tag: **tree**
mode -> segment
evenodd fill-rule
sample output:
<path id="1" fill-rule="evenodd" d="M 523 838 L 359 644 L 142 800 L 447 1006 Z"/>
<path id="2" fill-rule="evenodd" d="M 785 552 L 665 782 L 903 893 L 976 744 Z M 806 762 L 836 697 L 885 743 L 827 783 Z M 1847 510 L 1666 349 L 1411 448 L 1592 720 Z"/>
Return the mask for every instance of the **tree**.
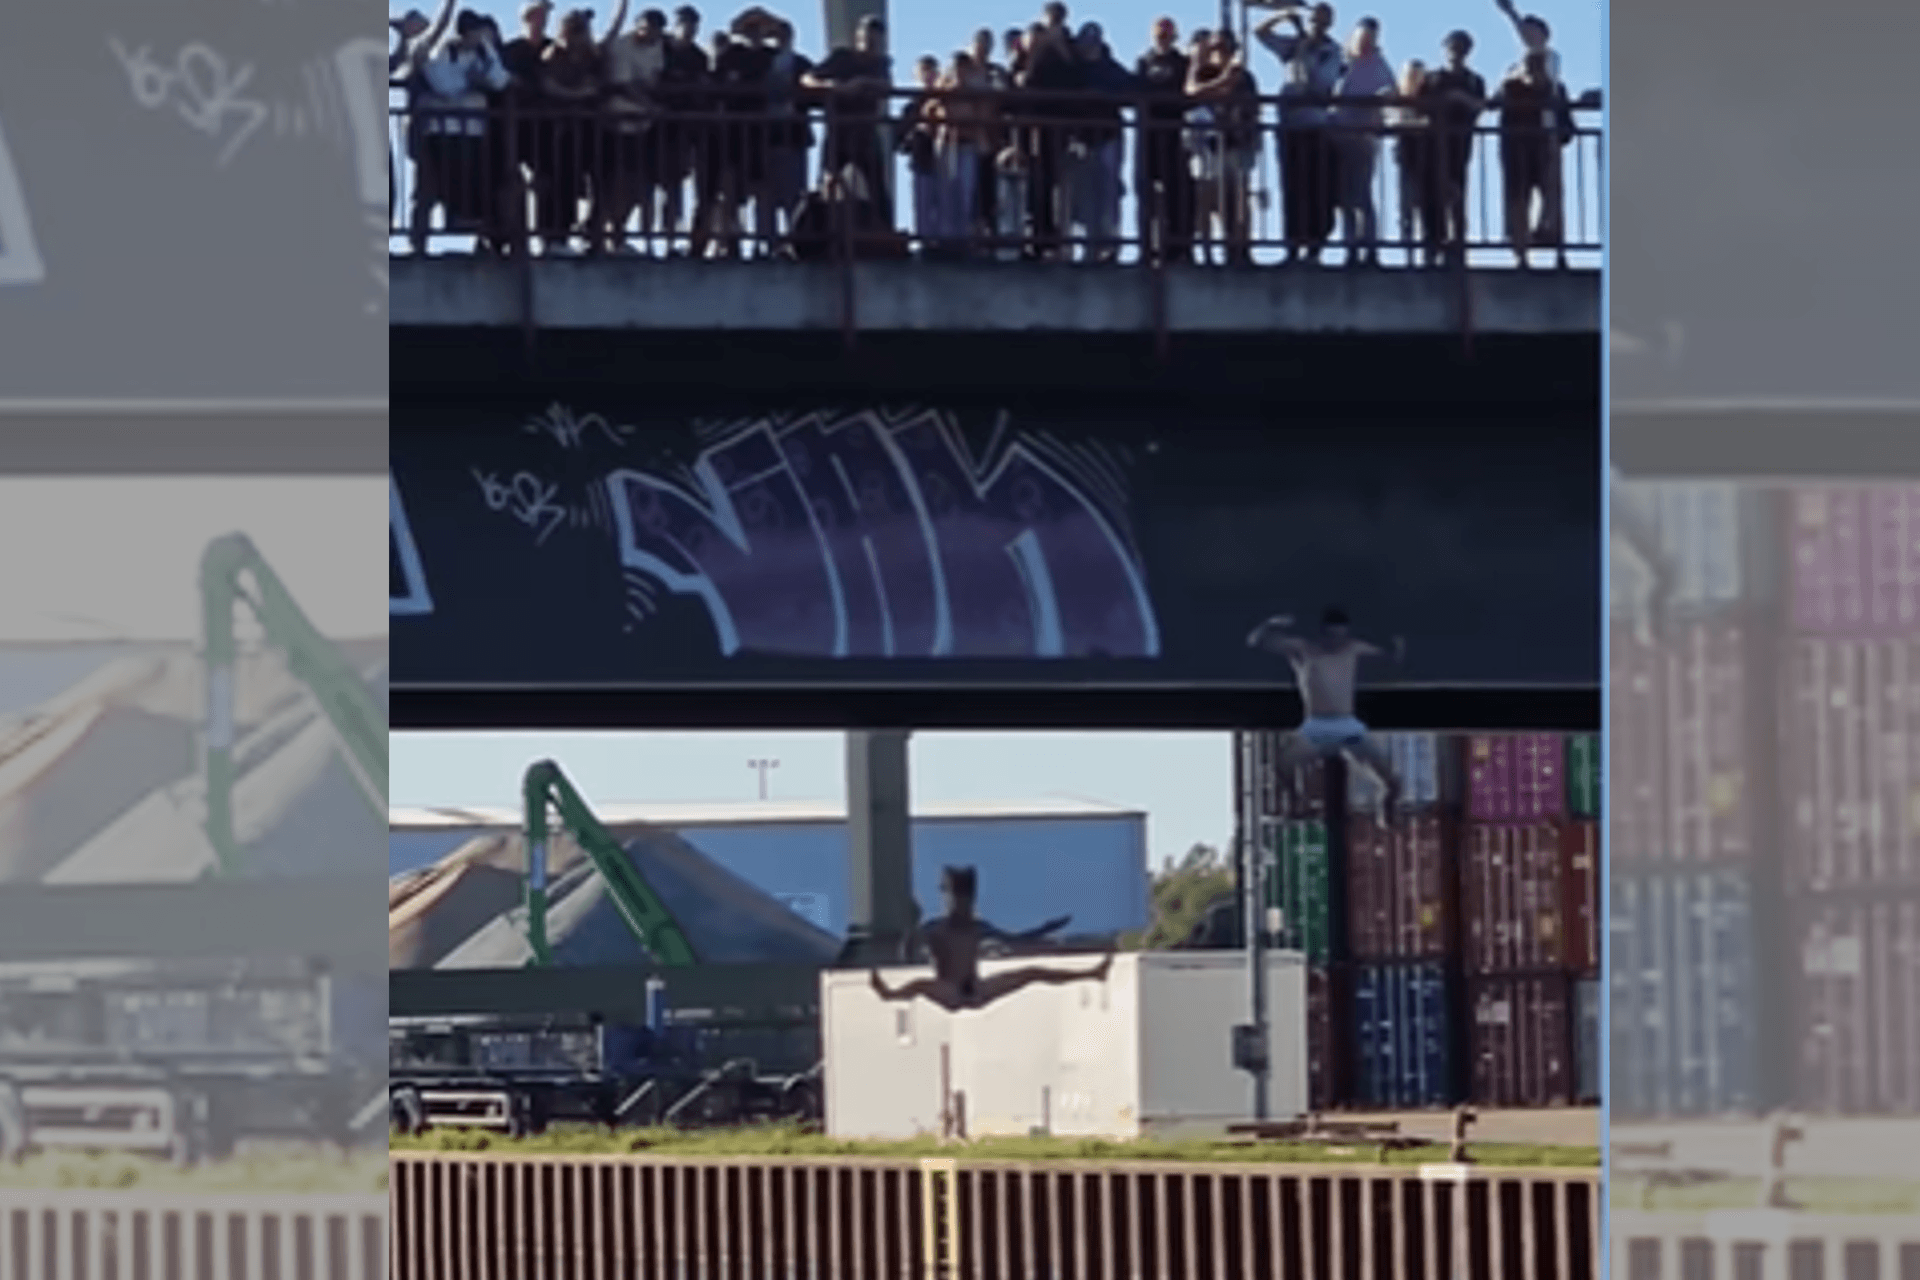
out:
<path id="1" fill-rule="evenodd" d="M 1127 935 L 1122 944 L 1129 950 L 1170 950 L 1184 945 L 1207 914 L 1223 898 L 1231 899 L 1235 891 L 1233 869 L 1215 846 L 1197 843 L 1177 862 L 1169 862 L 1150 878 L 1150 924 L 1144 932 Z"/>

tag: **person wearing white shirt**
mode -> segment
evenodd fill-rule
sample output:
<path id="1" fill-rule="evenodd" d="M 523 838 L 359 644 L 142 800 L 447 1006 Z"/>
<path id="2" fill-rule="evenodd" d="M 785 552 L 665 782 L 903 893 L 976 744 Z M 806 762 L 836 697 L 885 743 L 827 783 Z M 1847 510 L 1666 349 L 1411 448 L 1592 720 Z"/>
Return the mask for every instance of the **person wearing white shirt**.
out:
<path id="1" fill-rule="evenodd" d="M 1369 16 L 1359 22 L 1349 42 L 1345 72 L 1336 89 L 1341 100 L 1333 109 L 1337 205 L 1350 266 L 1377 262 L 1377 213 L 1373 188 L 1383 122 L 1383 109 L 1372 103 L 1392 94 L 1397 86 L 1393 69 L 1379 46 L 1379 21 Z"/>
<path id="2" fill-rule="evenodd" d="M 1252 35 L 1281 61 L 1285 72 L 1281 92 L 1280 162 L 1285 230 L 1289 260 L 1297 256 L 1316 263 L 1334 225 L 1334 158 L 1327 127 L 1330 102 L 1346 69 L 1341 45 L 1329 35 L 1335 17 L 1331 4 L 1318 3 L 1303 20 L 1301 5 L 1289 5 L 1256 26 Z M 1279 35 L 1275 29 L 1282 21 L 1293 25 L 1292 35 Z"/>
<path id="3" fill-rule="evenodd" d="M 474 230 L 486 204 L 486 174 L 487 93 L 505 89 L 511 79 L 490 37 L 487 19 L 472 11 L 462 11 L 455 22 L 455 34 L 437 53 L 419 60 L 421 130 L 408 238 L 416 255 L 425 253 L 433 209 L 444 207 L 450 229 Z"/>

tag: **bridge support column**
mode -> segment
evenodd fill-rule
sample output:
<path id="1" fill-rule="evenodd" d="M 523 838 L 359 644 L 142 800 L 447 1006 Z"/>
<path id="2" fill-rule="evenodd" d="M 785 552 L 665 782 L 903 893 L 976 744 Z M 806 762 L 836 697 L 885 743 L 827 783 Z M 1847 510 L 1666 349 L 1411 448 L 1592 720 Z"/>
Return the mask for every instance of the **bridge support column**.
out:
<path id="1" fill-rule="evenodd" d="M 904 731 L 856 731 L 847 733 L 847 776 L 851 880 L 848 942 L 841 962 L 852 965 L 898 963 L 904 938 L 914 923 L 908 762 L 909 734 Z"/>

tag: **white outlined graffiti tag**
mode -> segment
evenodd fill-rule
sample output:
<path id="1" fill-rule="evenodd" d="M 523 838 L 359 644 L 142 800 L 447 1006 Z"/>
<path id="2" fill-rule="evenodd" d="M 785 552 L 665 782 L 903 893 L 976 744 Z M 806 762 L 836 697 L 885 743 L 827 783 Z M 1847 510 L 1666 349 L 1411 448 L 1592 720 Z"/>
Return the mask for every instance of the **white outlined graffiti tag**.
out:
<path id="1" fill-rule="evenodd" d="M 127 75 L 135 101 L 148 111 L 171 107 L 191 128 L 220 144 L 216 163 L 224 168 L 272 116 L 265 102 L 244 95 L 256 71 L 252 63 L 230 66 L 222 54 L 200 41 L 189 42 L 179 49 L 170 67 L 155 59 L 148 45 L 131 50 L 116 37 L 108 36 L 107 45 Z"/>
<path id="2" fill-rule="evenodd" d="M 489 510 L 505 514 L 534 532 L 536 545 L 544 545 L 553 532 L 568 520 L 567 510 L 555 501 L 559 493 L 559 486 L 523 470 L 502 481 L 497 474 L 473 469 L 472 475 Z"/>

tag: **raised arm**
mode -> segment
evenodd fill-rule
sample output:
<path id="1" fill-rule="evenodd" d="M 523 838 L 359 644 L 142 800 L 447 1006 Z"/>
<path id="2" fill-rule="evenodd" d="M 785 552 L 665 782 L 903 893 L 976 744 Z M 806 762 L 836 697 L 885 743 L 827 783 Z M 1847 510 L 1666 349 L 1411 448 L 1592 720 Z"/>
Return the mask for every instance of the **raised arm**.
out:
<path id="1" fill-rule="evenodd" d="M 615 39 L 620 35 L 628 13 L 630 0 L 618 0 L 605 34 L 598 43 L 603 54 L 610 49 Z"/>
<path id="2" fill-rule="evenodd" d="M 1523 18 L 1513 0 L 1495 0 L 1496 7 L 1505 15 L 1514 29 L 1516 36 L 1521 39 L 1524 46 L 1525 36 L 1523 25 Z"/>
<path id="3" fill-rule="evenodd" d="M 1252 29 L 1252 37 L 1283 62 L 1291 61 L 1304 34 L 1304 26 L 1298 9 L 1289 8 L 1272 14 Z M 1281 23 L 1291 23 L 1294 30 L 1292 35 L 1280 35 L 1276 29 Z"/>
<path id="4" fill-rule="evenodd" d="M 443 0 L 430 26 L 418 42 L 419 47 L 428 50 L 437 47 L 454 21 L 458 0 Z"/>
<path id="5" fill-rule="evenodd" d="M 1288 632 L 1294 620 L 1289 615 L 1277 615 L 1260 623 L 1249 635 L 1246 642 L 1248 647 L 1296 659 L 1305 652 L 1305 641 Z"/>

